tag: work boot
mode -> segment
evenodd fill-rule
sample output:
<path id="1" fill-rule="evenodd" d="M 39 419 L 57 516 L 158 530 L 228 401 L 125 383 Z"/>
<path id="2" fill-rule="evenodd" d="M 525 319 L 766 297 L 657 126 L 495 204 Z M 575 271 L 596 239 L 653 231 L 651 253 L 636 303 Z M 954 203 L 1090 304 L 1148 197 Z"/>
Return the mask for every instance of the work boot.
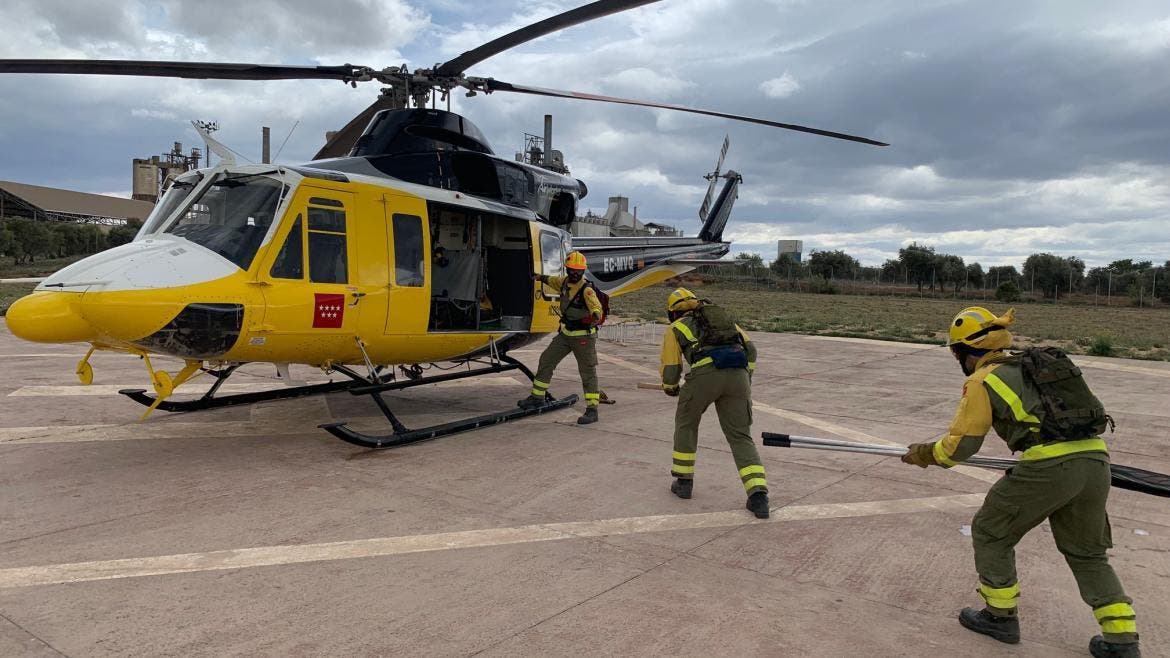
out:
<path id="1" fill-rule="evenodd" d="M 537 408 L 541 406 L 545 403 L 545 398 L 540 396 L 530 395 L 525 398 L 517 402 L 517 406 L 525 410 L 529 410 Z"/>
<path id="2" fill-rule="evenodd" d="M 582 425 L 594 423 L 598 421 L 598 414 L 596 406 L 588 406 L 584 414 L 577 419 L 577 423 Z"/>
<path id="3" fill-rule="evenodd" d="M 1097 635 L 1092 638 L 1089 645 L 1090 654 L 1095 658 L 1140 658 L 1141 655 L 1138 643 L 1114 643 L 1105 640 L 1102 635 Z"/>
<path id="4" fill-rule="evenodd" d="M 670 491 L 681 499 L 689 499 L 692 497 L 693 481 L 692 479 L 677 478 L 671 485 Z"/>
<path id="5" fill-rule="evenodd" d="M 960 624 L 966 628 L 975 632 L 987 635 L 1001 642 L 1012 644 L 1020 643 L 1020 630 L 1018 617 L 1012 616 L 997 616 L 985 609 L 978 610 L 968 607 L 962 610 L 959 615 Z"/>
<path id="6" fill-rule="evenodd" d="M 756 518 L 763 519 L 769 518 L 770 511 L 767 493 L 763 491 L 756 491 L 749 496 L 745 507 L 754 514 Z"/>

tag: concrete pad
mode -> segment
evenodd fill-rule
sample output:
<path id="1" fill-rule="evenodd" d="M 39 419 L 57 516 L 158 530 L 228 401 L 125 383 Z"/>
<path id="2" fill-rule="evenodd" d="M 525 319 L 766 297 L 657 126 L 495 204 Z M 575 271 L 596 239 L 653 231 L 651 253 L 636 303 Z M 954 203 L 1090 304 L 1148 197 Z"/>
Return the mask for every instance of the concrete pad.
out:
<path id="1" fill-rule="evenodd" d="M 744 493 L 713 410 L 701 425 L 694 499 L 682 501 L 668 492 L 674 400 L 636 384 L 657 381 L 658 331 L 641 342 L 600 343 L 602 388 L 618 403 L 600 407 L 600 424 L 576 426 L 581 406 L 391 451 L 366 451 L 335 440 L 315 425 L 338 420 L 378 433 L 390 430 L 370 400 L 345 393 L 138 419 L 145 408 L 115 393 L 121 387 L 149 388 L 141 361 L 121 355 L 95 355 L 96 388 L 77 396 L 73 369 L 85 349 L 23 343 L 0 330 L 0 488 L 0 655 L 730 655 L 1081 656 L 1096 626 L 1043 525 L 1017 548 L 1023 590 L 1024 645 L 1012 648 L 962 630 L 953 619 L 959 607 L 978 604 L 967 526 L 995 471 L 916 469 L 882 456 L 760 447 L 771 488 L 772 519 L 759 522 L 743 509 Z M 931 346 L 758 333 L 760 370 L 754 375 L 754 430 L 900 444 L 932 439 L 948 426 L 963 378 L 946 351 Z M 1135 602 L 1146 655 L 1170 654 L 1170 514 L 1163 499 L 1114 489 L 1109 503 L 1114 537 L 1113 563 Z M 1081 365 L 1119 424 L 1110 441 L 1117 462 L 1170 473 L 1169 414 L 1163 399 L 1170 364 L 1092 358 Z M 383 397 L 409 427 L 512 408 L 528 387 L 524 377 L 504 375 L 391 392 Z M 270 365 L 243 367 L 230 382 L 249 388 L 280 386 Z M 575 365 L 567 359 L 553 378 L 554 395 L 580 392 Z M 1007 457 L 1002 441 L 991 435 L 982 453 Z M 293 377 L 324 381 L 323 373 L 294 366 Z M 513 354 L 534 365 L 543 344 Z"/>

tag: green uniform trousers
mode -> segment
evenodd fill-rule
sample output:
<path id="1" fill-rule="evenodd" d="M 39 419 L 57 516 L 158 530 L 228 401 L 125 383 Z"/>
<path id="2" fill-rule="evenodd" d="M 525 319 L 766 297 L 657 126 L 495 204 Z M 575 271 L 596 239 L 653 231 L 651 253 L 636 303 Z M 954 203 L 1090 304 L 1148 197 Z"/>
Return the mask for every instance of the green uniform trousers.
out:
<path id="1" fill-rule="evenodd" d="M 744 368 L 717 369 L 711 364 L 693 370 L 687 374 L 685 385 L 681 386 L 675 417 L 674 448 L 672 476 L 685 479 L 693 478 L 700 421 L 705 411 L 714 402 L 721 428 L 730 447 L 747 494 L 767 490 L 765 475 L 758 451 L 750 434 L 752 419 L 751 384 L 749 372 Z"/>
<path id="2" fill-rule="evenodd" d="M 1057 546 L 1073 573 L 1083 600 L 1097 612 L 1107 640 L 1124 642 L 1136 640 L 1131 604 L 1107 559 L 1106 551 L 1113 546 L 1106 507 L 1111 481 L 1109 457 L 1103 453 L 1080 453 L 1046 460 L 1023 461 L 992 486 L 972 523 L 972 533 L 975 563 L 981 582 L 980 591 L 990 607 L 1002 610 L 1015 609 L 1014 599 L 1019 593 L 1014 548 L 1024 535 L 1047 519 Z M 1108 614 L 1119 610 L 1126 611 L 1120 618 Z"/>
<path id="3" fill-rule="evenodd" d="M 596 333 L 588 335 L 570 337 L 558 332 L 540 357 L 536 377 L 533 383 L 532 395 L 543 397 L 549 388 L 555 368 L 570 352 L 575 356 L 585 395 L 586 405 L 591 407 L 599 404 L 600 397 L 597 370 Z"/>

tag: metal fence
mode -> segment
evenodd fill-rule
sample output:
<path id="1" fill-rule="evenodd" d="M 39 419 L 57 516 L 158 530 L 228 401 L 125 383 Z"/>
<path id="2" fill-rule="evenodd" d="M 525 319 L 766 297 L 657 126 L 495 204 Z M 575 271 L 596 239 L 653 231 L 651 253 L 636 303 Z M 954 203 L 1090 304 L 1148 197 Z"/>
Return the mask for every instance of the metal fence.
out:
<path id="1" fill-rule="evenodd" d="M 637 321 L 627 321 L 611 324 L 606 324 L 599 328 L 598 338 L 609 341 L 622 345 L 637 344 L 652 344 L 658 342 L 659 327 L 658 323 Z"/>

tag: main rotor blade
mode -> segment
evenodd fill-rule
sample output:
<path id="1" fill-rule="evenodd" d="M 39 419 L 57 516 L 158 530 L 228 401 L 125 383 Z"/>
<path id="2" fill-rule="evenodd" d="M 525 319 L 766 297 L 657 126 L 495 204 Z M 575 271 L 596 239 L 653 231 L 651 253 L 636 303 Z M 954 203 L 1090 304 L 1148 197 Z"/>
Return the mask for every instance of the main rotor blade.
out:
<path id="1" fill-rule="evenodd" d="M 660 0 L 599 0 L 594 2 L 543 20 L 512 32 L 464 53 L 437 67 L 435 73 L 441 75 L 459 75 L 471 66 L 499 53 L 526 42 L 562 29 L 608 15 L 655 2 Z"/>
<path id="2" fill-rule="evenodd" d="M 347 65 L 339 66 L 294 66 L 233 63 L 179 62 L 122 60 L 11 59 L 0 59 L 0 73 L 31 73 L 145 76 L 208 79 L 269 80 L 288 79 L 336 79 L 346 81 L 361 79 L 368 69 L 364 67 Z"/>
<path id="3" fill-rule="evenodd" d="M 886 143 L 859 136 L 745 116 L 672 104 L 642 101 L 570 91 L 557 90 L 518 85 L 487 78 L 484 82 L 484 89 L 488 91 L 508 91 L 535 95 L 598 101 L 672 110 L 731 119 L 851 141 L 878 146 L 889 146 Z"/>
<path id="4" fill-rule="evenodd" d="M 375 114 L 384 109 L 394 109 L 396 105 L 392 97 L 387 95 L 382 95 L 373 103 L 347 123 L 341 130 L 337 131 L 315 155 L 312 160 L 346 156 L 348 154 Z"/>

